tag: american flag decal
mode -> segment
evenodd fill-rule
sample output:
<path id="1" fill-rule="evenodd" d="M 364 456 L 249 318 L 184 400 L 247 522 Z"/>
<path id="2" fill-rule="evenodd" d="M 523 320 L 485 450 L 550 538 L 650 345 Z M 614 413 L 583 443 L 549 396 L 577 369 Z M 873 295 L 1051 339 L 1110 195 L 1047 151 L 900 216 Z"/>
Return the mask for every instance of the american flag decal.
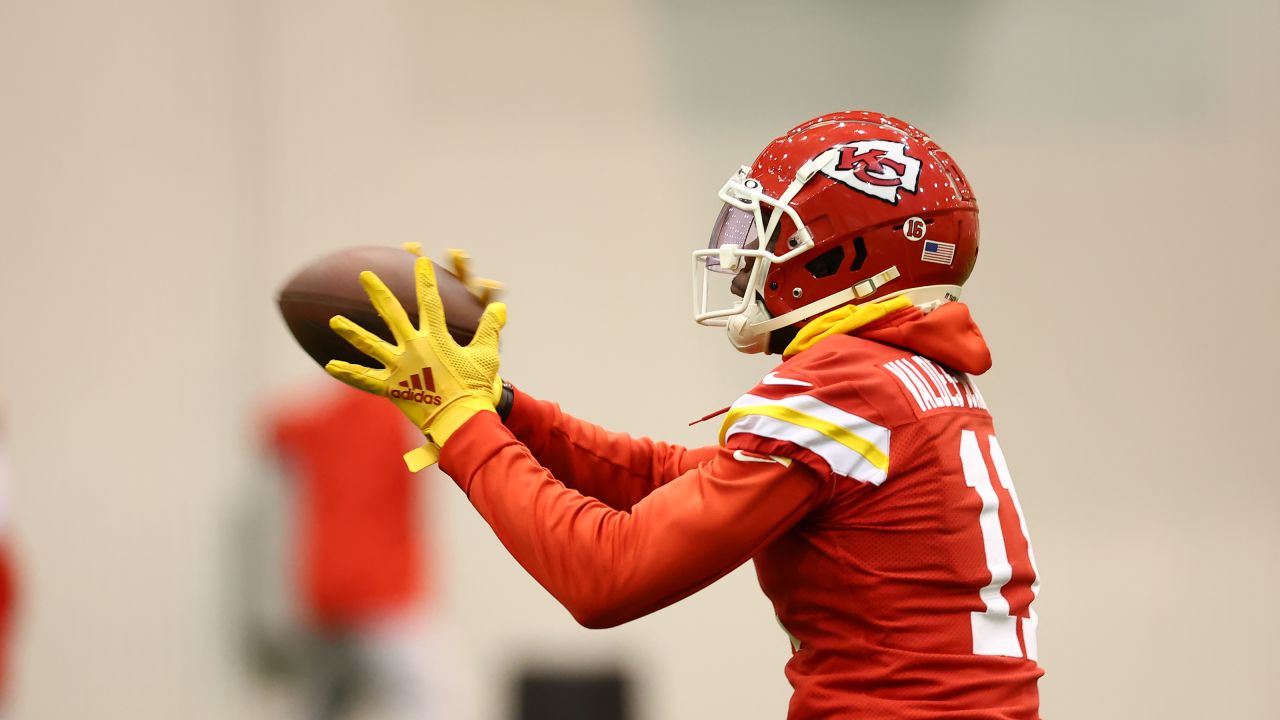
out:
<path id="1" fill-rule="evenodd" d="M 923 244 L 923 249 L 921 257 L 921 261 L 947 265 L 951 265 L 954 259 L 956 244 L 927 240 Z"/>

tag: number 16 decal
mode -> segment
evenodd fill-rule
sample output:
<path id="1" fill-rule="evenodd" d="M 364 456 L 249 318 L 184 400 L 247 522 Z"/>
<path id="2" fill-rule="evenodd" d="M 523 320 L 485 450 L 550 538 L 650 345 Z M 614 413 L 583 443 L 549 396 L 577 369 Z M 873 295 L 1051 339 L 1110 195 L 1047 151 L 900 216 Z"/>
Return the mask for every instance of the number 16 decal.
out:
<path id="1" fill-rule="evenodd" d="M 1036 629 L 1037 617 L 1033 608 L 1027 607 L 1028 617 L 1022 618 L 1012 612 L 1008 601 L 1001 592 L 1012 577 L 1012 567 L 1009 561 L 999 515 L 999 498 L 995 490 L 975 431 L 962 429 L 960 449 L 961 459 L 966 485 L 975 489 L 982 503 L 979 521 L 988 569 L 992 580 L 978 592 L 987 610 L 972 614 L 973 653 L 979 655 L 1024 657 L 1018 638 L 1018 623 L 1022 622 L 1022 634 L 1027 658 L 1035 660 L 1037 656 Z M 1019 521 L 1019 529 L 1027 544 L 1028 559 L 1033 576 L 1031 585 L 1032 603 L 1039 592 L 1039 577 L 1024 516 L 1003 454 L 996 438 L 989 435 L 991 459 L 1000 484 L 1008 493 Z"/>

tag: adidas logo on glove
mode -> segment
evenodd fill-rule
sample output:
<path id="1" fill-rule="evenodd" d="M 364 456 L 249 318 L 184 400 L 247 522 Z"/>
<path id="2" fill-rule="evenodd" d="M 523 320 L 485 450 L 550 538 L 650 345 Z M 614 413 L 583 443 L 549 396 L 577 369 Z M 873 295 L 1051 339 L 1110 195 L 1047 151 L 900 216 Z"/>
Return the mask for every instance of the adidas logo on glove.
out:
<path id="1" fill-rule="evenodd" d="M 428 405 L 441 405 L 442 397 L 434 393 L 436 392 L 432 369 L 424 366 L 419 373 L 413 375 L 408 379 L 398 383 L 402 389 L 392 388 L 389 393 L 390 398 L 416 401 Z"/>

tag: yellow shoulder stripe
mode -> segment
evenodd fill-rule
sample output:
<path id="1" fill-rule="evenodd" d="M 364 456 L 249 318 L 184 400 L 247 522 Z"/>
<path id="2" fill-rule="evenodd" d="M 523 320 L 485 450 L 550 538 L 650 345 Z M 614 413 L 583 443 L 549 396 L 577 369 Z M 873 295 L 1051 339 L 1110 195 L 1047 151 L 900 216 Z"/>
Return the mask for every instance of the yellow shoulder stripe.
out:
<path id="1" fill-rule="evenodd" d="M 729 411 L 722 426 L 719 438 L 720 445 L 724 445 L 727 431 L 737 420 L 745 416 L 754 415 L 770 417 L 794 425 L 806 428 L 817 432 L 860 455 L 882 472 L 887 472 L 890 460 L 875 444 L 846 428 L 788 407 L 777 405 L 754 405 L 734 408 Z"/>

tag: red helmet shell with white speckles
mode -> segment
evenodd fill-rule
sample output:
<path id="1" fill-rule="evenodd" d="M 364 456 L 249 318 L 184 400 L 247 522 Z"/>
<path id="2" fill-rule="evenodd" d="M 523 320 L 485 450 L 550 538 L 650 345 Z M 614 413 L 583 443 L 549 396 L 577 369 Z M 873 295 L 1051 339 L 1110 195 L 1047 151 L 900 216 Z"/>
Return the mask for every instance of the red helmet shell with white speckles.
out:
<path id="1" fill-rule="evenodd" d="M 751 164 L 749 177 L 760 182 L 766 195 L 781 198 L 804 164 L 829 151 L 837 152 L 789 201 L 812 237 L 815 246 L 794 260 L 771 266 L 761 289 L 769 315 L 776 317 L 848 288 L 894 267 L 898 276 L 857 300 L 860 305 L 914 288 L 963 285 L 973 270 L 979 246 L 978 208 L 967 179 L 951 157 L 922 131 L 900 120 L 874 112 L 850 111 L 821 116 L 803 123 L 770 143 Z M 773 251 L 780 254 L 796 229 L 790 218 L 783 217 L 773 242 Z"/>

